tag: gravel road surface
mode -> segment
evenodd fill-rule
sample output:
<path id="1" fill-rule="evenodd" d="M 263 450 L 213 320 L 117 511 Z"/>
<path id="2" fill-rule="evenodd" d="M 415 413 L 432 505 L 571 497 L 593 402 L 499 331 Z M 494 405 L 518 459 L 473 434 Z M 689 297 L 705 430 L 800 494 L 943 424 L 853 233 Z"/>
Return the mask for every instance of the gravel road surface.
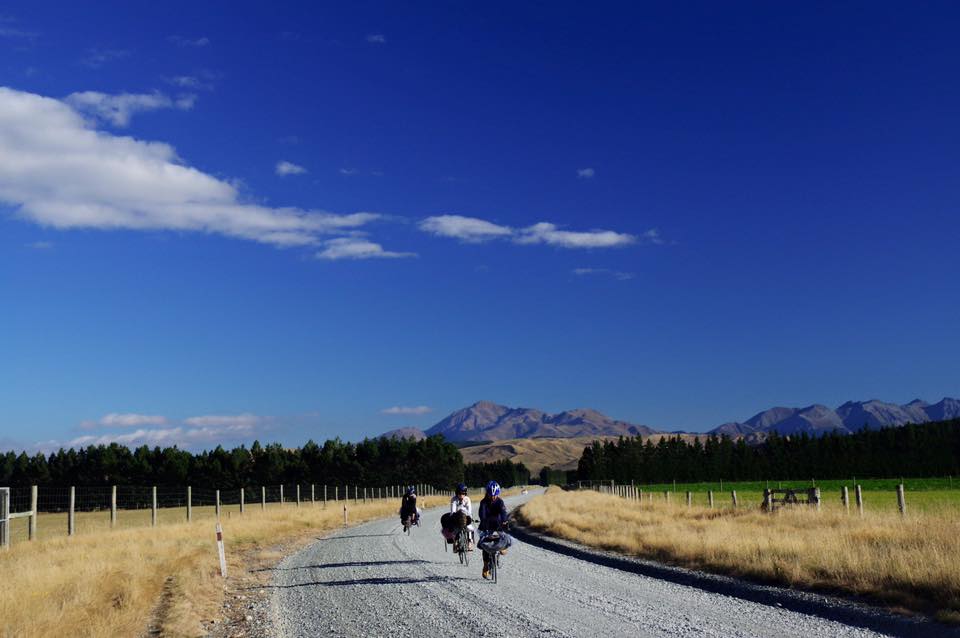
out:
<path id="1" fill-rule="evenodd" d="M 454 553 L 445 553 L 438 523 L 443 509 L 425 511 L 421 525 L 408 536 L 401 534 L 398 519 L 382 520 L 343 530 L 284 560 L 276 570 L 272 600 L 273 625 L 279 637 L 350 636 L 420 636 L 439 637 L 504 636 L 517 637 L 548 636 L 713 636 L 726 638 L 738 636 L 800 637 L 823 636 L 873 636 L 890 635 L 818 617 L 604 566 L 517 541 L 502 562 L 497 585 L 482 579 L 480 552 L 473 552 L 469 567 L 462 566 Z M 537 494 L 506 499 L 511 509 Z"/>

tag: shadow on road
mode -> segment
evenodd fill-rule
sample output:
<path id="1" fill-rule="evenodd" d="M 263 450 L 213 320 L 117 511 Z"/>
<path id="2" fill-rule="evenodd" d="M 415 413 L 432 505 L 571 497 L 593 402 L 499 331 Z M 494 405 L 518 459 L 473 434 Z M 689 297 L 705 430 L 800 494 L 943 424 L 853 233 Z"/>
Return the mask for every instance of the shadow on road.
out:
<path id="1" fill-rule="evenodd" d="M 308 569 L 344 568 L 349 567 L 369 567 L 378 566 L 401 565 L 431 564 L 431 561 L 422 560 L 373 561 L 360 561 L 336 563 L 306 565 L 291 567 L 269 567 L 250 571 L 254 572 L 285 571 L 292 571 Z"/>
<path id="2" fill-rule="evenodd" d="M 428 583 L 446 583 L 469 579 L 461 577 L 435 576 L 427 576 L 425 577 L 377 577 L 353 579 L 334 581 L 319 581 L 281 585 L 268 585 L 248 589 L 284 589 L 308 587 L 337 587 L 361 585 L 372 585 L 376 586 L 389 585 L 406 585 Z"/>
<path id="3" fill-rule="evenodd" d="M 317 537 L 316 541 L 331 541 L 349 539 L 365 538 L 388 537 L 396 535 L 388 533 L 389 534 L 367 534 L 345 535 L 337 536 Z"/>

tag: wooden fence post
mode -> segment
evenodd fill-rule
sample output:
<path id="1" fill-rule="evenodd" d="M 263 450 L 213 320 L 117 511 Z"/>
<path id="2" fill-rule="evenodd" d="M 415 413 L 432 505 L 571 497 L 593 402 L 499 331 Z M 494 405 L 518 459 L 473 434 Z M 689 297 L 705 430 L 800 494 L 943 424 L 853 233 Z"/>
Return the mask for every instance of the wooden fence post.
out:
<path id="1" fill-rule="evenodd" d="M 300 507 L 301 503 L 301 498 L 300 487 L 299 482 L 296 486 L 296 504 L 298 508 Z"/>
<path id="2" fill-rule="evenodd" d="M 324 484 L 323 489 L 323 502 L 324 508 L 326 508 L 327 502 L 327 486 L 328 485 Z"/>
<path id="3" fill-rule="evenodd" d="M 901 516 L 906 516 L 906 507 L 904 486 L 901 482 L 897 487 L 897 492 L 898 508 Z"/>
<path id="4" fill-rule="evenodd" d="M 841 498 L 842 504 L 845 510 L 846 514 L 849 514 L 850 510 L 849 503 L 849 496 L 848 487 L 844 485 L 841 490 Z"/>
<path id="5" fill-rule="evenodd" d="M 856 504 L 858 511 L 858 516 L 863 517 L 864 513 L 862 491 L 861 485 L 857 484 L 855 487 L 855 498 Z"/>
<path id="6" fill-rule="evenodd" d="M 712 490 L 708 490 L 708 500 L 709 508 L 712 509 L 714 508 L 714 494 Z"/>
<path id="7" fill-rule="evenodd" d="M 192 486 L 187 486 L 186 507 L 186 519 L 188 523 L 192 521 Z"/>
<path id="8" fill-rule="evenodd" d="M 151 520 L 151 526 L 155 527 L 157 524 L 157 487 L 153 485 L 152 490 Z"/>
<path id="9" fill-rule="evenodd" d="M 765 488 L 763 492 L 763 500 L 762 507 L 763 511 L 772 511 L 772 493 L 769 488 Z"/>
<path id="10" fill-rule="evenodd" d="M 68 536 L 73 536 L 75 532 L 75 487 L 71 486 L 69 490 L 69 494 L 68 525 Z"/>
<path id="11" fill-rule="evenodd" d="M 668 505 L 670 502 L 670 494 L 669 490 L 664 492 L 665 501 Z"/>
<path id="12" fill-rule="evenodd" d="M 38 501 L 38 486 L 31 486 L 31 506 L 30 504 L 31 513 L 28 522 L 28 540 L 35 540 L 37 537 Z M 115 488 L 114 486 L 114 501 L 115 499 Z"/>
<path id="13" fill-rule="evenodd" d="M 346 501 L 343 506 L 344 527 L 347 527 L 348 523 L 348 518 Z"/>
<path id="14" fill-rule="evenodd" d="M 358 501 L 358 488 L 355 484 L 354 489 L 354 504 L 356 505 Z"/>
<path id="15" fill-rule="evenodd" d="M 810 489 L 810 499 L 815 506 L 816 510 L 820 512 L 821 506 L 821 488 L 815 487 Z"/>
<path id="16" fill-rule="evenodd" d="M 215 492 L 215 511 L 216 519 L 219 521 L 221 514 L 221 508 L 220 491 L 218 488 Z"/>
<path id="17" fill-rule="evenodd" d="M 736 508 L 738 507 L 738 503 L 737 494 L 735 490 L 731 490 L 732 505 L 735 509 Z"/>
<path id="18" fill-rule="evenodd" d="M 261 486 L 261 509 L 265 511 L 266 505 L 266 490 L 265 486 Z"/>
<path id="19" fill-rule="evenodd" d="M 10 489 L 3 486 L 0 490 L 0 549 L 8 550 L 10 545 Z"/>
<path id="20" fill-rule="evenodd" d="M 280 504 L 283 505 L 284 501 L 284 491 L 282 483 L 280 486 Z"/>
<path id="21" fill-rule="evenodd" d="M 240 514 L 245 514 L 245 488 L 241 487 L 240 490 Z"/>
<path id="22" fill-rule="evenodd" d="M 367 501 L 368 488 L 366 487 L 364 487 L 363 492 L 363 502 L 366 503 Z"/>
<path id="23" fill-rule="evenodd" d="M 315 504 L 315 486 L 316 485 L 312 484 L 310 485 L 311 491 L 311 505 Z"/>
<path id="24" fill-rule="evenodd" d="M 339 485 L 335 486 L 334 497 L 334 502 L 338 502 L 339 500 Z"/>
<path id="25" fill-rule="evenodd" d="M 692 492 L 687 490 L 686 495 L 686 504 L 689 508 L 692 504 Z"/>

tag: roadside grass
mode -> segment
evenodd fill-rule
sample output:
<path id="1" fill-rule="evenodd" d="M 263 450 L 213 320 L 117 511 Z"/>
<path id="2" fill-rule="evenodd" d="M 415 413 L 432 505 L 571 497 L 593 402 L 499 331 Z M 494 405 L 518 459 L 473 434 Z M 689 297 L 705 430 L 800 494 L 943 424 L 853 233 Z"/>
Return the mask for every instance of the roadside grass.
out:
<path id="1" fill-rule="evenodd" d="M 873 511 L 862 517 L 845 513 L 839 505 L 818 511 L 797 507 L 764 515 L 757 506 L 746 508 L 719 507 L 714 509 L 661 500 L 637 502 L 591 491 L 565 492 L 551 487 L 546 494 L 520 507 L 517 519 L 537 530 L 587 545 L 682 566 L 797 588 L 856 594 L 892 608 L 929 614 L 948 622 L 960 622 L 960 522 L 955 511 L 912 513 L 902 518 L 894 511 Z"/>
<path id="2" fill-rule="evenodd" d="M 143 527 L 109 530 L 109 514 L 89 512 L 85 526 L 77 513 L 78 535 L 12 544 L 10 551 L 0 554 L 0 634 L 5 638 L 63 635 L 101 637 L 154 635 L 191 637 L 205 635 L 204 623 L 220 617 L 226 584 L 220 579 L 212 514 L 194 509 L 194 523 L 184 523 L 185 513 L 161 510 L 159 527 L 149 528 L 149 509 Z M 249 568 L 244 558 L 268 553 L 279 543 L 301 541 L 343 526 L 343 502 L 330 502 L 326 508 L 321 504 L 270 506 L 264 511 L 251 506 L 242 517 L 236 507 L 221 515 L 230 574 L 242 573 Z M 396 498 L 348 505 L 349 524 L 396 515 L 398 504 Z M 446 497 L 422 497 L 423 508 L 447 504 Z M 41 515 L 38 529 L 42 538 L 45 521 Z M 46 521 L 52 534 L 54 518 Z M 128 516 L 129 525 L 137 520 Z"/>
<path id="3" fill-rule="evenodd" d="M 636 486 L 644 491 L 645 500 L 652 494 L 655 501 L 665 501 L 664 492 L 670 492 L 671 502 L 685 504 L 685 493 L 690 490 L 694 505 L 706 505 L 708 501 L 707 491 L 714 491 L 715 506 L 721 507 L 732 505 L 731 491 L 736 491 L 740 506 L 755 506 L 762 502 L 764 489 L 806 489 L 814 484 L 821 488 L 822 508 L 842 510 L 841 491 L 845 485 L 848 489 L 851 510 L 855 511 L 854 489 L 855 483 L 851 480 L 811 481 L 770 481 L 736 482 L 670 483 Z M 945 513 L 960 514 L 960 479 L 939 478 L 917 479 L 906 478 L 904 482 L 908 512 Z M 861 485 L 865 512 L 897 512 L 896 488 L 900 479 L 863 479 L 856 482 Z"/>

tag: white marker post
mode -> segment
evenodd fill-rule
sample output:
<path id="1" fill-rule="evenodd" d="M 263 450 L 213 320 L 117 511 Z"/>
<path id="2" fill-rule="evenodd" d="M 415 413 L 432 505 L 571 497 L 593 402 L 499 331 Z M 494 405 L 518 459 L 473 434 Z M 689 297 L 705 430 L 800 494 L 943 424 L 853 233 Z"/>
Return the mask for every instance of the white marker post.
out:
<path id="1" fill-rule="evenodd" d="M 227 578 L 227 571 L 221 525 L 218 521 L 216 525 L 216 535 L 219 560 L 221 575 L 223 578 Z"/>

